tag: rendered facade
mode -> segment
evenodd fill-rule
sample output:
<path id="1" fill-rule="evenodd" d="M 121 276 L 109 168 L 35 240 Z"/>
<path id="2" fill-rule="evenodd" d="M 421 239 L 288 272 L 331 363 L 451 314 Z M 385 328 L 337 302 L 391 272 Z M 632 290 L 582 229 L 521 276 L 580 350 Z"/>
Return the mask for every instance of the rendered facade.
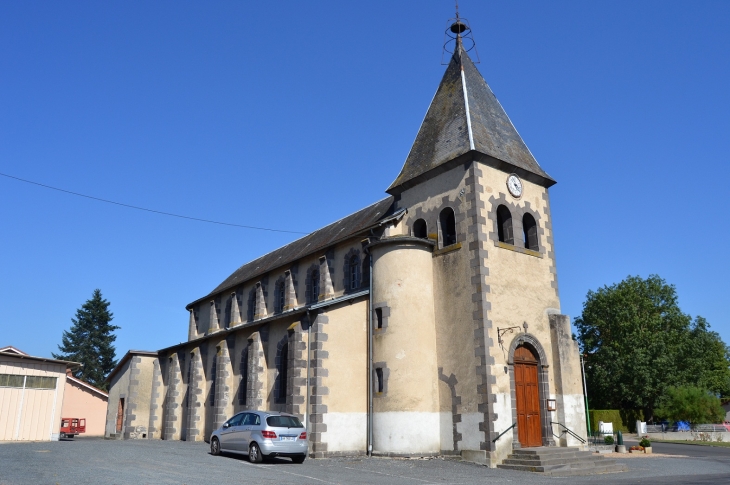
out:
<path id="1" fill-rule="evenodd" d="M 311 457 L 345 454 L 418 455 L 463 454 L 494 467 L 519 446 L 562 446 L 578 444 L 560 425 L 585 438 L 586 432 L 578 348 L 571 338 L 569 317 L 561 315 L 548 188 L 556 184 L 533 157 L 459 41 L 403 167 L 381 201 L 240 267 L 211 293 L 189 304 L 188 342 L 129 358 L 126 369 L 115 374 L 110 393 L 107 435 L 118 429 L 127 437 L 203 441 L 232 414 L 244 409 L 283 410 L 299 416 L 308 425 Z M 135 412 L 117 412 L 121 388 Z"/>
<path id="2" fill-rule="evenodd" d="M 108 404 L 108 394 L 80 379 L 73 377 L 68 369 L 65 384 L 64 397 L 61 416 L 65 418 L 81 418 L 85 419 L 85 432 L 79 436 L 92 437 L 100 437 L 105 435 L 106 416 Z"/>

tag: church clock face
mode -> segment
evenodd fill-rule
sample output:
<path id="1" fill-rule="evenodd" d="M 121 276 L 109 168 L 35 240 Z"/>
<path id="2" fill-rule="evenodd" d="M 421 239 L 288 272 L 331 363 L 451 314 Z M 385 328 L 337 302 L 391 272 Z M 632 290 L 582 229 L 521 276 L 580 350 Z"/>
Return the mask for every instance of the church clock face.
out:
<path id="1" fill-rule="evenodd" d="M 515 174 L 510 174 L 507 179 L 507 186 L 510 193 L 513 197 L 517 198 L 521 197 L 523 189 L 522 183 L 520 178 Z"/>

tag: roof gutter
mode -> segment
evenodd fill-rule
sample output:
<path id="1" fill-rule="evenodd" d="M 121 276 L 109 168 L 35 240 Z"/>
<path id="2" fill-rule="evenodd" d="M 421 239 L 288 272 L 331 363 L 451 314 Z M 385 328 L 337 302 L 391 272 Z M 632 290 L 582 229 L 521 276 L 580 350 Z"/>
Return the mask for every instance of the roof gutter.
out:
<path id="1" fill-rule="evenodd" d="M 55 364 L 65 364 L 67 368 L 74 370 L 83 367 L 83 364 L 78 362 L 69 361 L 53 359 L 17 354 L 13 352 L 0 352 L 0 356 L 5 356 L 14 358 L 44 362 Z"/>

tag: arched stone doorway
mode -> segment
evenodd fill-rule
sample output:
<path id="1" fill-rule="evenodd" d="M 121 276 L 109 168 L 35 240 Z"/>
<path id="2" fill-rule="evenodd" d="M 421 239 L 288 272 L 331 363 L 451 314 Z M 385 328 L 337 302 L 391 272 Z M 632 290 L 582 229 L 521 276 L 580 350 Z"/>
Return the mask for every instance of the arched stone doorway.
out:
<path id="1" fill-rule="evenodd" d="M 523 333 L 515 337 L 510 346 L 508 359 L 511 388 L 512 413 L 513 421 L 516 425 L 513 431 L 513 448 L 544 446 L 555 446 L 550 426 L 551 417 L 547 409 L 547 400 L 549 396 L 548 381 L 548 368 L 547 359 L 542 346 L 532 334 Z"/>
<path id="2" fill-rule="evenodd" d="M 524 344 L 517 347 L 514 353 L 514 385 L 516 400 L 515 405 L 517 417 L 517 423 L 518 437 L 521 447 L 535 447 L 542 446 L 542 437 L 538 374 L 538 359 L 530 348 Z"/>

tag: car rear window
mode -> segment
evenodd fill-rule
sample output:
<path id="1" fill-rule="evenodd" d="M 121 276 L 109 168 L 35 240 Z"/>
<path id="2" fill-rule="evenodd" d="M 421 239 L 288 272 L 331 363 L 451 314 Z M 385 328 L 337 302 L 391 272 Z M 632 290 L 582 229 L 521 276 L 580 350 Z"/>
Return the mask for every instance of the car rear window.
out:
<path id="1" fill-rule="evenodd" d="M 297 417 L 289 416 L 270 416 L 266 419 L 268 426 L 278 428 L 300 428 L 304 426 L 302 424 Z"/>

